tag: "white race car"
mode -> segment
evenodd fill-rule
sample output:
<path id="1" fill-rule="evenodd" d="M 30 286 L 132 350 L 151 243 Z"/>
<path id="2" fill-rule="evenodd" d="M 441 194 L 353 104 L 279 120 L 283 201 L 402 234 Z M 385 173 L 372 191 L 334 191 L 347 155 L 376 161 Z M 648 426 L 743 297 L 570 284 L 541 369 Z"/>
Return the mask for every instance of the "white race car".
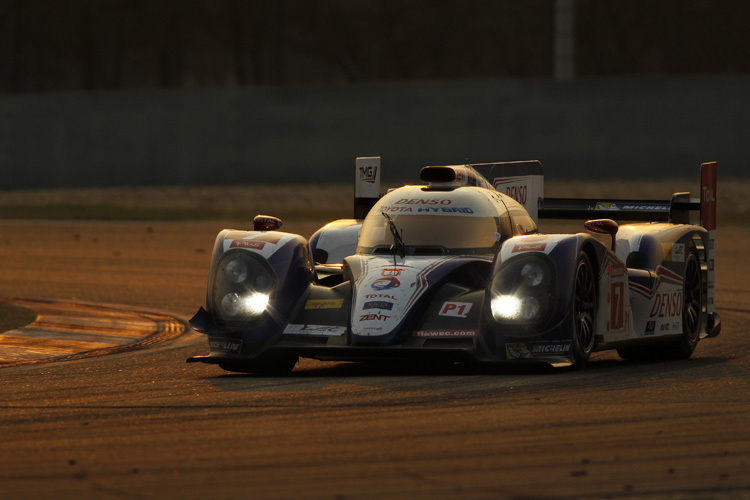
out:
<path id="1" fill-rule="evenodd" d="M 224 230 L 218 234 L 212 256 L 206 303 L 189 322 L 195 330 L 207 334 L 210 353 L 187 361 L 217 364 L 225 370 L 279 375 L 291 371 L 300 356 L 328 360 L 384 360 L 490 363 L 534 361 L 560 366 L 583 366 L 595 350 L 616 349 L 623 358 L 688 358 L 701 338 L 719 335 L 720 319 L 714 308 L 714 249 L 716 218 L 716 163 L 703 164 L 701 199 L 691 199 L 688 193 L 676 193 L 667 201 L 594 199 L 587 200 L 543 198 L 543 169 L 538 161 L 426 167 L 419 173 L 424 185 L 404 186 L 379 197 L 380 158 L 356 159 L 355 218 L 330 222 L 309 239 L 279 231 L 281 220 L 268 216 L 256 216 L 254 230 Z M 581 219 L 587 231 L 574 234 L 538 234 L 538 218 Z M 610 234 L 604 244 L 590 232 Z M 691 213 L 698 213 L 701 220 L 691 223 Z"/>

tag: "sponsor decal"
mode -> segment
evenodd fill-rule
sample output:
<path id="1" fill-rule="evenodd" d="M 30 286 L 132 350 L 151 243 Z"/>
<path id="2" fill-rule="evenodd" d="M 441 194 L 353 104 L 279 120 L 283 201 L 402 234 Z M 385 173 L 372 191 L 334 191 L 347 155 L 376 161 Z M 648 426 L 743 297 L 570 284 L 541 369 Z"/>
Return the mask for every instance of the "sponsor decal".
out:
<path id="1" fill-rule="evenodd" d="M 653 335 L 655 331 L 655 328 L 656 322 L 652 320 L 647 322 L 646 326 L 645 335 Z"/>
<path id="2" fill-rule="evenodd" d="M 453 317 L 466 318 L 468 315 L 472 307 L 472 303 L 464 302 L 455 302 L 445 301 L 438 314 L 441 316 Z"/>
<path id="3" fill-rule="evenodd" d="M 383 332 L 393 330 L 402 321 L 413 305 L 429 288 L 427 277 L 430 272 L 446 261 L 456 257 L 447 257 L 437 260 L 424 261 L 424 268 L 402 268 L 400 276 L 382 276 L 382 270 L 387 269 L 394 269 L 398 267 L 390 263 L 388 257 L 378 257 L 368 261 L 376 264 L 370 270 L 364 264 L 355 299 L 355 304 L 351 317 L 351 330 L 353 335 L 377 335 L 377 331 L 373 332 L 365 329 L 371 326 L 383 325 Z M 393 304 L 392 309 L 365 309 L 365 303 L 386 301 Z M 438 313 L 442 301 L 433 306 Z M 381 319 L 369 315 L 370 313 L 380 313 Z M 435 326 L 449 328 L 454 325 L 437 325 Z"/>
<path id="4" fill-rule="evenodd" d="M 474 337 L 478 335 L 478 330 L 415 330 L 413 334 L 416 337 Z"/>
<path id="5" fill-rule="evenodd" d="M 554 341 L 550 342 L 531 342 L 527 343 L 519 342 L 506 344 L 506 353 L 509 358 L 520 359 L 538 356 L 559 355 L 567 355 L 570 351 L 571 345 L 571 341 Z"/>
<path id="6" fill-rule="evenodd" d="M 365 298 L 368 299 L 382 299 L 397 300 L 395 296 L 387 294 L 365 294 Z"/>
<path id="7" fill-rule="evenodd" d="M 365 302 L 362 309 L 375 309 L 388 310 L 392 310 L 394 304 L 392 302 L 382 301 L 373 301 Z"/>
<path id="8" fill-rule="evenodd" d="M 409 213 L 413 212 L 413 211 L 412 207 L 394 206 L 385 206 L 381 207 L 381 212 L 400 213 Z"/>
<path id="9" fill-rule="evenodd" d="M 703 197 L 703 201 L 707 203 L 711 203 L 716 202 L 716 198 L 714 193 L 713 190 L 708 187 L 704 186 L 702 187 Z"/>
<path id="10" fill-rule="evenodd" d="M 359 166 L 359 180 L 370 183 L 374 183 L 376 179 L 377 175 L 378 166 L 372 165 L 366 166 Z"/>
<path id="11" fill-rule="evenodd" d="M 239 355 L 241 351 L 242 341 L 240 340 L 226 339 L 213 337 L 209 337 L 209 347 L 212 352 L 216 352 L 234 355 Z"/>
<path id="12" fill-rule="evenodd" d="M 390 317 L 389 315 L 379 314 L 363 314 L 365 315 L 361 315 L 359 321 L 387 321 Z"/>
<path id="13" fill-rule="evenodd" d="M 371 287 L 376 290 L 385 290 L 395 288 L 399 288 L 400 284 L 399 280 L 393 277 L 385 277 L 377 280 L 372 283 Z"/>
<path id="14" fill-rule="evenodd" d="M 681 262 L 685 261 L 685 244 L 669 243 L 661 243 L 665 261 Z"/>
<path id="15" fill-rule="evenodd" d="M 637 204 L 627 203 L 621 204 L 610 202 L 597 202 L 594 209 L 600 211 L 660 211 L 665 209 L 665 205 L 659 204 L 649 204 L 645 203 L 641 204 Z"/>
<path id="16" fill-rule="evenodd" d="M 614 203 L 609 203 L 597 202 L 596 207 L 595 205 L 595 210 L 601 210 L 606 211 L 613 210 L 617 210 L 620 208 Z"/>
<path id="17" fill-rule="evenodd" d="M 427 205 L 450 205 L 453 201 L 449 199 L 424 199 L 420 198 L 416 199 L 411 199 L 403 198 L 395 202 L 395 204 L 400 205 L 406 204 Z"/>
<path id="18" fill-rule="evenodd" d="M 682 291 L 669 292 L 655 294 L 653 306 L 648 317 L 669 318 L 674 318 L 682 316 Z"/>
<path id="19" fill-rule="evenodd" d="M 304 335 L 333 336 L 341 336 L 346 334 L 346 327 L 342 326 L 318 325 L 288 324 L 283 333 L 285 334 Z"/>
<path id="20" fill-rule="evenodd" d="M 525 343 L 507 343 L 506 346 L 506 354 L 509 359 L 523 359 L 531 357 L 531 353 Z"/>
<path id="21" fill-rule="evenodd" d="M 438 213 L 443 214 L 449 213 L 470 214 L 475 214 L 473 208 L 469 207 L 457 207 L 449 206 L 453 200 L 433 200 L 411 199 L 403 199 L 398 201 L 393 205 L 381 207 L 381 211 L 395 213 L 411 213 L 434 214 Z M 407 206 L 409 205 L 420 205 L 418 206 Z"/>
<path id="22" fill-rule="evenodd" d="M 227 240 L 232 239 L 234 240 L 230 243 L 230 248 L 244 248 L 258 250 L 262 250 L 268 243 L 272 244 L 276 244 L 285 236 L 282 234 L 276 234 L 272 232 L 257 233 L 248 238 L 242 238 L 234 239 L 231 237 L 247 234 L 247 233 L 234 232 L 227 235 Z"/>
<path id="23" fill-rule="evenodd" d="M 403 270 L 399 269 L 384 269 L 381 271 L 381 275 L 384 276 L 388 277 L 393 276 L 399 276 Z"/>
<path id="24" fill-rule="evenodd" d="M 685 262 L 685 244 L 673 244 L 672 251 L 672 256 L 674 261 L 679 262 Z"/>
<path id="25" fill-rule="evenodd" d="M 506 190 L 505 194 L 512 198 L 516 201 L 522 204 L 526 204 L 527 197 L 527 193 L 528 189 L 526 185 L 520 185 L 516 186 L 506 186 Z"/>
<path id="26" fill-rule="evenodd" d="M 246 248 L 251 249 L 262 250 L 266 244 L 266 242 L 250 240 L 235 240 L 230 244 L 230 248 Z"/>
<path id="27" fill-rule="evenodd" d="M 626 211 L 632 210 L 655 211 L 665 210 L 665 205 L 651 204 L 623 204 L 620 208 Z"/>
<path id="28" fill-rule="evenodd" d="M 417 210 L 418 213 L 464 213 L 473 214 L 474 212 L 472 208 L 468 207 L 419 207 Z"/>
<path id="29" fill-rule="evenodd" d="M 342 307 L 343 303 L 343 299 L 311 299 L 306 302 L 304 309 L 338 309 Z"/>
<path id="30" fill-rule="evenodd" d="M 570 351 L 571 343 L 568 341 L 564 342 L 554 342 L 544 343 L 546 342 L 531 343 L 531 351 L 533 355 L 560 354 L 566 354 Z"/>
<path id="31" fill-rule="evenodd" d="M 546 247 L 547 243 L 531 243 L 529 244 L 518 244 L 513 247 L 512 252 L 513 253 L 528 251 L 544 251 Z"/>

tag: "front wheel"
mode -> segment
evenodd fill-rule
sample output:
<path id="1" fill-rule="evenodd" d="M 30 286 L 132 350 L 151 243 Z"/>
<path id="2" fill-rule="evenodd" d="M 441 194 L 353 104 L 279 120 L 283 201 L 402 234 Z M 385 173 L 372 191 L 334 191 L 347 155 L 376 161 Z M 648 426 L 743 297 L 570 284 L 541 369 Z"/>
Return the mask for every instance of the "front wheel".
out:
<path id="1" fill-rule="evenodd" d="M 573 368 L 582 368 L 587 362 L 595 346 L 595 327 L 597 296 L 595 276 L 594 270 L 588 255 L 582 250 L 577 258 L 573 294 L 573 305 L 572 310 L 574 325 L 572 351 L 574 359 Z"/>

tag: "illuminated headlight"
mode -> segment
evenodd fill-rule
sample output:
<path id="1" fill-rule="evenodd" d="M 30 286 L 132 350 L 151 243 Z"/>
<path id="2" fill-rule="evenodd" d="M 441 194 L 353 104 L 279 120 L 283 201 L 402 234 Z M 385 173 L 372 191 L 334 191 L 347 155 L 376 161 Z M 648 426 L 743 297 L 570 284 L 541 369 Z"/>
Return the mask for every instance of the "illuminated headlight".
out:
<path id="1" fill-rule="evenodd" d="M 269 301 L 269 296 L 258 293 L 254 293 L 244 296 L 234 293 L 229 293 L 222 298 L 220 306 L 223 314 L 226 317 L 235 318 L 243 316 L 258 316 L 264 312 Z"/>
<path id="2" fill-rule="evenodd" d="M 274 273 L 264 259 L 252 253 L 242 250 L 226 252 L 219 261 L 215 270 L 213 289 L 213 305 L 215 318 L 224 324 L 237 324 L 246 323 L 260 317 L 267 309 L 276 281 Z"/>
<path id="3" fill-rule="evenodd" d="M 498 295 L 491 300 L 491 308 L 493 316 L 497 319 L 502 319 L 511 320 L 518 317 L 521 307 L 521 301 L 515 297 L 510 295 Z"/>
<path id="4" fill-rule="evenodd" d="M 539 254 L 527 254 L 507 261 L 493 279 L 491 291 L 490 309 L 495 320 L 501 322 L 516 323 L 531 327 L 541 325 L 547 318 L 553 303 L 554 275 L 551 261 L 546 256 Z"/>
<path id="5" fill-rule="evenodd" d="M 532 296 L 518 297 L 514 296 L 502 295 L 492 299 L 491 306 L 493 317 L 498 320 L 519 320 L 527 322 L 533 322 L 539 319 L 542 312 L 542 308 L 538 299 Z"/>

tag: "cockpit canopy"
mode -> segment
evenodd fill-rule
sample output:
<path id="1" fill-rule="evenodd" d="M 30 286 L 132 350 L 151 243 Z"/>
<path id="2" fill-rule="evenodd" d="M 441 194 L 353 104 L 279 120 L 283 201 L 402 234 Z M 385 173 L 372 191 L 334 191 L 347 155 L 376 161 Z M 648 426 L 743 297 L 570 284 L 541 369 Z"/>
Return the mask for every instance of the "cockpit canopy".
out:
<path id="1" fill-rule="evenodd" d="M 395 242 L 387 219 L 383 214 L 387 214 L 402 237 L 407 255 L 466 254 L 493 254 L 504 240 L 518 234 L 536 233 L 536 226 L 522 206 L 509 197 L 493 190 L 468 186 L 447 190 L 430 190 L 423 186 L 407 186 L 392 191 L 379 200 L 369 212 L 363 223 L 360 233 L 357 253 L 363 254 L 382 253 L 392 253 L 391 247 Z"/>

